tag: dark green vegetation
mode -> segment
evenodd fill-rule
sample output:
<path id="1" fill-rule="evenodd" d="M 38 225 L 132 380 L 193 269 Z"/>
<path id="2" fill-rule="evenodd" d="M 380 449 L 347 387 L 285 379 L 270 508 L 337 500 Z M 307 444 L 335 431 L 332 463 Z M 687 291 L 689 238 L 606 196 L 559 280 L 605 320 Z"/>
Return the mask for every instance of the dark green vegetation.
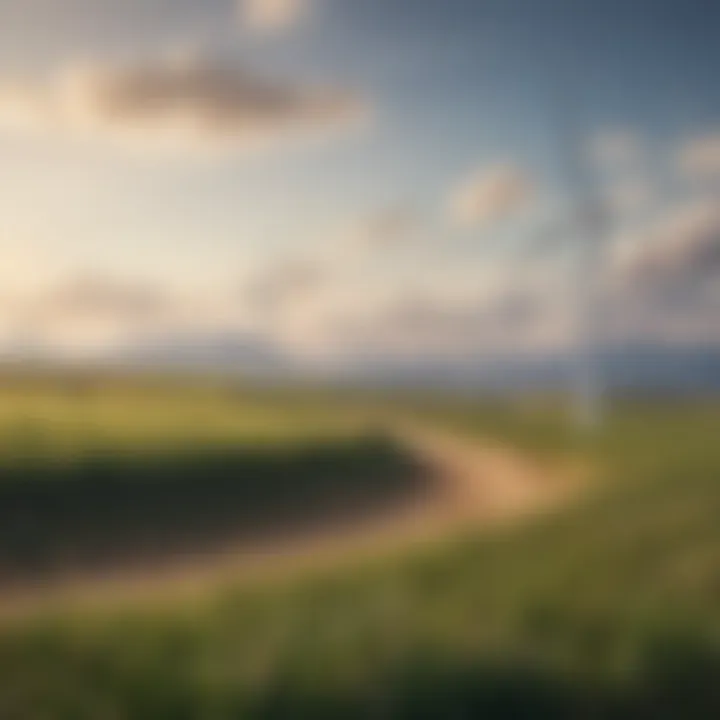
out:
<path id="1" fill-rule="evenodd" d="M 172 556 L 203 554 L 250 542 L 260 542 L 330 524 L 338 525 L 362 515 L 370 516 L 427 490 L 422 471 L 388 442 L 371 438 L 290 448 L 194 451 L 137 458 L 108 454 L 63 463 L 61 467 L 14 468 L 7 472 L 0 487 L 0 584 L 9 585 L 60 578 L 69 571 L 87 573 L 94 570 L 130 568 Z"/>
<path id="2" fill-rule="evenodd" d="M 4 718 L 174 718 L 468 718 L 709 718 L 720 716 L 720 407 L 649 404 L 616 408 L 605 434 L 582 449 L 601 469 L 594 492 L 558 514 L 500 534 L 454 538 L 433 549 L 262 584 L 222 589 L 198 605 L 176 604 L 161 610 L 136 608 L 89 617 L 67 614 L 7 624 L 0 640 L 0 717 Z M 493 434 L 546 454 L 581 449 L 557 413 L 543 408 L 479 409 L 467 403 L 414 403 L 412 413 L 467 434 Z M 325 414 L 294 397 L 279 416 L 299 418 Z M 299 419 L 294 433 L 273 436 L 273 443 L 295 442 L 312 423 Z M 248 414 L 254 403 L 235 396 L 236 414 Z M 269 398 L 260 408 L 282 407 L 282 398 Z M 61 474 L 50 485 L 71 486 L 74 481 Z M 339 449 L 334 460 L 337 471 L 346 459 Z M 141 428 L 147 416 L 128 414 Z"/>

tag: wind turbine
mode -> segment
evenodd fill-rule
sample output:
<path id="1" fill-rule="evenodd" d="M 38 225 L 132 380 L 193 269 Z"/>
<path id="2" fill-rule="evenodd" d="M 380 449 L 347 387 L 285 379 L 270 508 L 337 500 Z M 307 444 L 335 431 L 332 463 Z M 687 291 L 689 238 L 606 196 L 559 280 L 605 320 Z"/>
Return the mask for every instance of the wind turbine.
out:
<path id="1" fill-rule="evenodd" d="M 602 313 L 601 282 L 606 238 L 609 227 L 608 207 L 598 188 L 590 161 L 590 135 L 578 109 L 585 104 L 579 99 L 579 88 L 587 88 L 590 84 L 588 77 L 582 77 L 584 60 L 590 57 L 598 36 L 588 37 L 578 31 L 569 42 L 569 57 L 565 61 L 571 70 L 569 79 L 555 76 L 548 61 L 548 85 L 551 98 L 558 164 L 568 201 L 570 231 L 575 237 L 575 257 L 573 285 L 571 300 L 574 304 L 572 402 L 572 412 L 575 423 L 584 432 L 596 432 L 603 422 L 605 413 L 605 390 L 600 358 L 602 347 Z"/>

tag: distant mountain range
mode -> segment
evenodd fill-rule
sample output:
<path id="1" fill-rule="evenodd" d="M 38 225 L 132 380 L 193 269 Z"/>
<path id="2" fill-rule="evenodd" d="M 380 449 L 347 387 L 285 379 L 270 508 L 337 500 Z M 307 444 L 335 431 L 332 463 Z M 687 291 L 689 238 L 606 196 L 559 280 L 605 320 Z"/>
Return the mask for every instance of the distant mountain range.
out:
<path id="1" fill-rule="evenodd" d="M 410 361 L 381 357 L 347 360 L 318 368 L 294 358 L 280 348 L 256 336 L 220 334 L 201 338 L 169 338 L 155 344 L 136 348 L 125 357 L 126 362 L 145 366 L 230 372 L 258 378 L 322 378 L 334 383 L 367 386 L 415 386 L 486 389 L 499 391 L 553 389 L 564 387 L 572 381 L 578 363 L 566 355 L 531 356 L 527 355 L 475 357 L 440 361 L 421 357 Z M 696 392 L 720 390 L 720 347 L 686 347 L 641 344 L 614 348 L 600 353 L 595 360 L 605 384 L 617 390 Z"/>

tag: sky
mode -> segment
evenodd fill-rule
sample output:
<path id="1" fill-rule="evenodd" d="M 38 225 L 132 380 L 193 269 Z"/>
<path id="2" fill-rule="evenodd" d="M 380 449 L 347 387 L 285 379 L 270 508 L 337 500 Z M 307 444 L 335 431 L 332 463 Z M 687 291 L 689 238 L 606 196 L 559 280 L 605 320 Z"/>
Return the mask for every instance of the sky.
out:
<path id="1" fill-rule="evenodd" d="M 579 251 L 589 239 L 603 244 L 594 259 L 594 279 L 600 288 L 604 343 L 642 341 L 704 346 L 720 343 L 720 87 L 715 74 L 720 64 L 720 5 L 711 0 L 107 0 L 0 0 L 0 344 L 7 353 L 81 357 L 130 352 L 135 348 L 254 343 L 311 362 L 352 362 L 364 358 L 458 358 L 555 353 L 573 346 Z M 591 207 L 602 220 L 591 233 L 583 209 Z"/>

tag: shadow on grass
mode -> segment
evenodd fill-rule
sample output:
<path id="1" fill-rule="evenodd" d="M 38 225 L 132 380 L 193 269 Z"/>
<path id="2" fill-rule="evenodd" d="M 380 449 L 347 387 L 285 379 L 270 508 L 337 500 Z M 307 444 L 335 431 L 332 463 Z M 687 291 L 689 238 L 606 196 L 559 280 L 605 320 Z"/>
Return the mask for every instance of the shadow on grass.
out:
<path id="1" fill-rule="evenodd" d="M 697 720 L 720 717 L 720 649 L 704 641 L 672 640 L 655 638 L 648 641 L 638 665 L 630 676 L 623 679 L 554 671 L 543 666 L 541 657 L 534 662 L 502 662 L 463 666 L 441 665 L 429 658 L 417 658 L 386 683 L 374 688 L 362 698 L 332 697 L 331 693 L 314 694 L 301 686 L 280 685 L 269 692 L 261 702 L 237 706 L 228 717 L 247 717 L 277 720 L 299 717 L 318 718 L 369 718 L 380 717 L 401 720 L 433 720 L 437 718 L 488 718 L 494 720 Z"/>
<path id="2" fill-rule="evenodd" d="M 388 441 L 378 438 L 292 448 L 222 450 L 154 457 L 97 456 L 61 466 L 23 468 L 4 472 L 0 486 L 0 588 L 50 580 L 71 572 L 89 572 L 157 564 L 170 557 L 211 553 L 238 543 L 288 538 L 318 528 L 352 522 L 398 507 L 433 490 L 427 473 Z"/>

